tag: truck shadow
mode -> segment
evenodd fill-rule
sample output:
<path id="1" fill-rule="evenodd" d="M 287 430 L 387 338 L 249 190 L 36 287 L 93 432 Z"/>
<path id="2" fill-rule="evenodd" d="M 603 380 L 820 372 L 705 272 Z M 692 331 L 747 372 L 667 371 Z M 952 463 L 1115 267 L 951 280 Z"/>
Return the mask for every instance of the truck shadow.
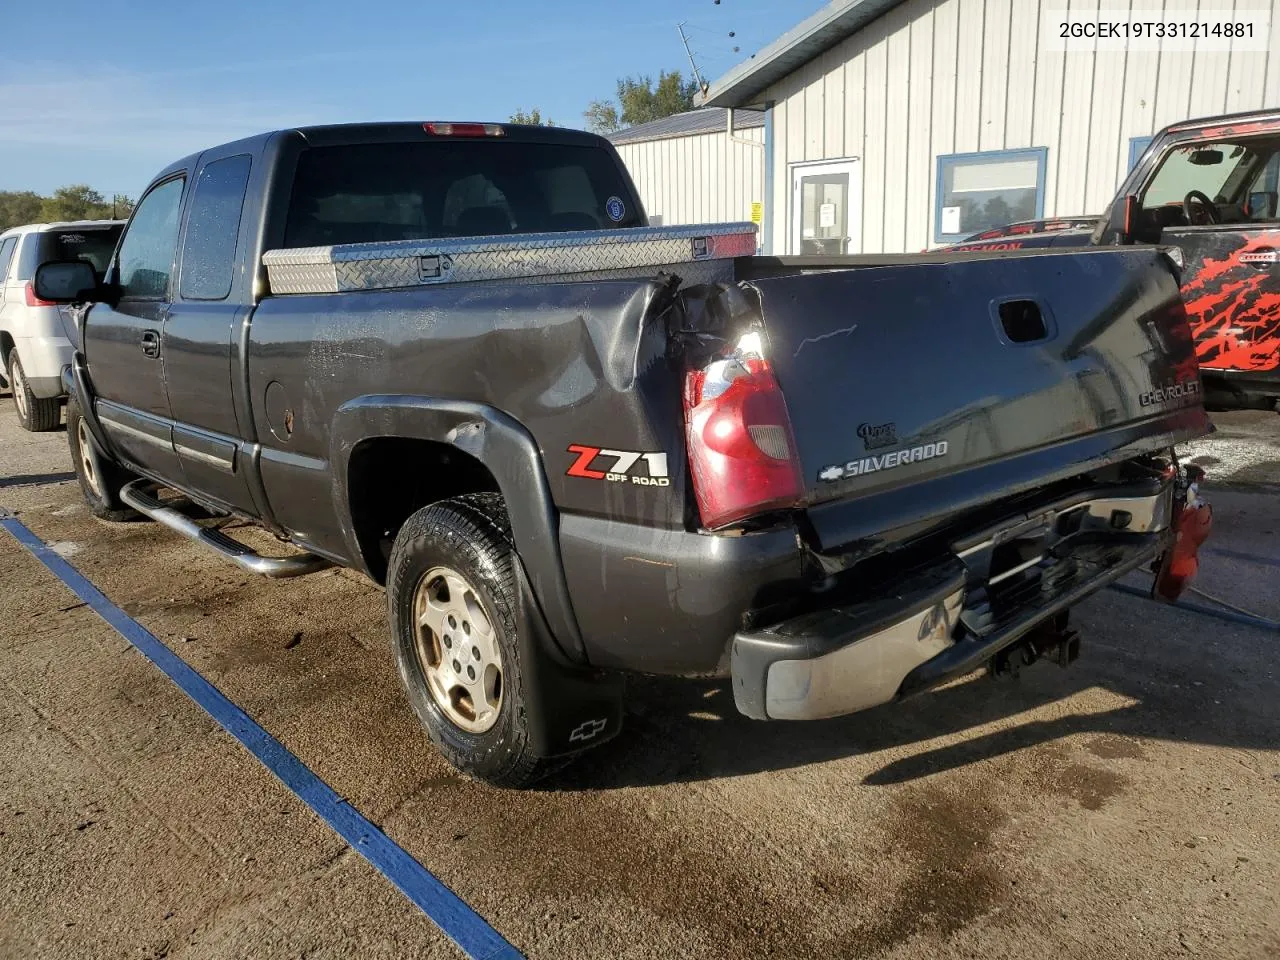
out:
<path id="1" fill-rule="evenodd" d="M 1135 632 L 1117 646 L 1111 636 L 1091 647 L 1086 636 L 1083 658 L 1067 671 L 1045 663 L 1024 671 L 1020 679 L 994 681 L 983 675 L 933 692 L 853 716 L 809 723 L 755 722 L 738 715 L 727 683 L 642 679 L 630 685 L 626 726 L 616 742 L 589 754 L 544 785 L 548 789 L 573 790 L 662 785 L 790 769 L 847 758 L 863 758 L 861 782 L 869 786 L 900 784 L 1081 734 L 1108 735 L 1106 741 L 1135 756 L 1143 755 L 1140 740 L 1188 742 L 1220 747 L 1263 749 L 1280 748 L 1280 672 L 1271 677 L 1266 652 L 1273 639 L 1259 631 L 1214 625 L 1203 629 L 1245 641 L 1259 668 L 1252 676 L 1241 670 L 1240 650 L 1225 659 L 1184 637 L 1165 639 L 1179 649 L 1174 660 L 1152 654 L 1148 639 Z M 1087 691 L 1103 693 L 1103 703 L 1120 705 L 1097 713 L 1096 697 L 1064 712 L 1062 702 Z M 1057 703 L 1052 718 L 1017 720 L 1017 716 Z M 1171 615 L 1162 609 L 1154 620 Z"/>

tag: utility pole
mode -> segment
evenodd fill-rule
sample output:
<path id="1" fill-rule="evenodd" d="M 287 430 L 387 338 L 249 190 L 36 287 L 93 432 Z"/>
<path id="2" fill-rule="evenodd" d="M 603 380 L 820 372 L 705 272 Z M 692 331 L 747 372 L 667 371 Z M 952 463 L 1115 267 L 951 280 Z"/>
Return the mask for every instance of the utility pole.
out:
<path id="1" fill-rule="evenodd" d="M 700 91 L 706 93 L 708 86 L 700 74 L 683 28 L 687 20 L 676 25 L 683 45 L 689 60 L 694 77 Z"/>

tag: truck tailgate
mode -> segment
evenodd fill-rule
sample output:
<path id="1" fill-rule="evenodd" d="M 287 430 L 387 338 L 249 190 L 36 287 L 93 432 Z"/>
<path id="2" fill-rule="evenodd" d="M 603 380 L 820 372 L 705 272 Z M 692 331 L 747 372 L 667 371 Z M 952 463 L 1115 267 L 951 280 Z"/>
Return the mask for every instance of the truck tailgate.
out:
<path id="1" fill-rule="evenodd" d="M 1017 257 L 965 258 L 774 277 L 751 282 L 759 294 L 772 367 L 785 396 L 805 480 L 811 520 L 823 548 L 943 515 L 1207 433 L 1194 350 L 1171 264 L 1157 248 L 1124 247 Z"/>

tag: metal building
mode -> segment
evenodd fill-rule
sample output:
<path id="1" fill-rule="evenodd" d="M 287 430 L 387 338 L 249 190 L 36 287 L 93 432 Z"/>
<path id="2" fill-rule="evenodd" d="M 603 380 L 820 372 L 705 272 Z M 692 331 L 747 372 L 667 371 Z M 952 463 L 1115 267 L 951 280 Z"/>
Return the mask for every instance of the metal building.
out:
<path id="1" fill-rule="evenodd" d="M 610 136 L 636 184 L 652 224 L 659 225 L 741 221 L 752 219 L 754 205 L 756 222 L 760 220 L 764 198 L 764 115 L 761 111 L 708 108 L 680 114 L 623 130 Z"/>
<path id="2" fill-rule="evenodd" d="M 628 144 L 629 130 L 616 139 L 650 209 L 671 222 L 741 218 L 756 187 L 750 157 L 763 151 L 763 248 L 768 252 L 905 252 L 948 243 L 1009 220 L 1099 213 L 1154 132 L 1172 121 L 1280 104 L 1280 0 L 993 0 L 836 0 L 712 83 L 701 100 L 708 107 L 763 110 L 762 151 L 709 131 L 726 124 L 703 109 L 683 117 L 707 119 L 708 131 Z M 1265 49 L 1253 51 L 1094 49 L 1078 42 L 1066 53 L 1045 36 L 1065 11 L 1105 11 L 1198 12 L 1247 9 L 1269 17 Z"/>

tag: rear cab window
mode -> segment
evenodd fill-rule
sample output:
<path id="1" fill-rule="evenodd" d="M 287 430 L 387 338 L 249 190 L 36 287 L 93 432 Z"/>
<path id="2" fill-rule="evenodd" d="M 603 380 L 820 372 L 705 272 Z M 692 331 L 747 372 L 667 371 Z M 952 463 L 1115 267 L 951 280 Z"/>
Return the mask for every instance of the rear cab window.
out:
<path id="1" fill-rule="evenodd" d="M 590 145 L 478 140 L 441 139 L 418 143 L 391 143 L 314 147 L 300 154 L 292 192 L 284 242 L 288 248 L 371 242 L 570 231 L 639 226 L 642 221 L 624 177 L 609 151 Z"/>
<path id="2" fill-rule="evenodd" d="M 185 300 L 223 300 L 229 295 L 233 281 L 237 241 L 252 159 L 248 154 L 244 154 L 207 162 L 196 179 L 183 244 L 179 285 L 180 297 Z"/>
<path id="3" fill-rule="evenodd" d="M 88 227 L 60 228 L 28 234 L 19 257 L 18 280 L 25 281 L 33 278 L 36 268 L 42 263 L 58 260 L 82 260 L 90 263 L 99 277 L 104 276 L 122 230 L 122 225 L 115 224 L 107 227 Z"/>

